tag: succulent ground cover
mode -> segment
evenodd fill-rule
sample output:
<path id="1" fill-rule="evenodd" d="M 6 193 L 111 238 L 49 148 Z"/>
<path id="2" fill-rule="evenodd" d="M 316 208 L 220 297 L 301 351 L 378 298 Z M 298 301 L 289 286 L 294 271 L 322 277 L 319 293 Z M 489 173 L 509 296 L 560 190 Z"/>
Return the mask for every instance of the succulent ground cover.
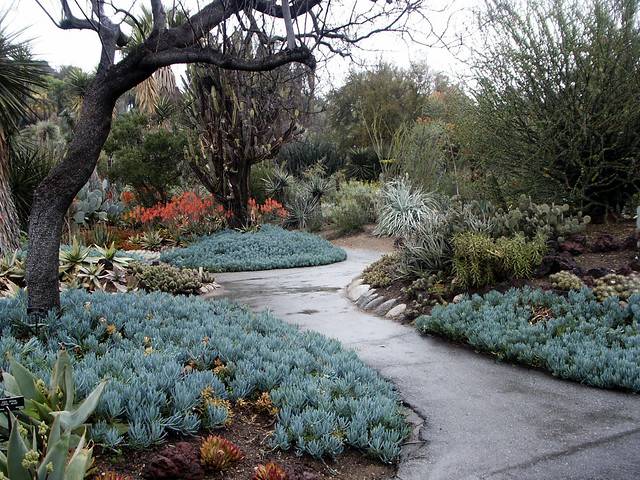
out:
<path id="1" fill-rule="evenodd" d="M 91 294 L 78 290 L 63 293 L 61 316 L 49 316 L 35 338 L 30 336 L 23 295 L 0 301 L 0 357 L 8 369 L 7 356 L 11 355 L 47 382 L 59 347 L 63 345 L 73 356 L 77 397 L 84 397 L 105 377 L 109 381 L 92 418 L 91 436 L 96 443 L 109 447 L 145 448 L 162 443 L 169 435 L 190 435 L 228 425 L 231 421 L 234 404 L 261 401 L 276 416 L 275 428 L 268 440 L 270 447 L 308 454 L 316 458 L 338 456 L 346 447 L 353 447 L 385 462 L 394 462 L 399 455 L 401 443 L 409 432 L 394 388 L 360 361 L 354 352 L 343 350 L 339 343 L 312 332 L 301 332 L 266 313 L 256 314 L 245 308 L 228 302 L 206 302 L 197 298 L 173 296 L 161 293 Z"/>
<path id="2" fill-rule="evenodd" d="M 186 248 L 177 248 L 162 254 L 161 260 L 179 267 L 197 268 L 201 267 L 212 272 L 262 270 L 281 268 L 290 268 L 323 265 L 346 260 L 346 251 L 334 246 L 329 242 L 313 234 L 287 230 L 271 225 L 263 225 L 258 231 L 242 233 L 238 231 L 228 230 L 202 238 Z"/>
<path id="3" fill-rule="evenodd" d="M 501 293 L 493 291 L 482 296 L 475 295 L 456 304 L 434 307 L 429 316 L 421 316 L 416 321 L 416 326 L 421 332 L 439 334 L 455 340 L 465 342 L 477 349 L 494 354 L 502 359 L 545 369 L 560 377 L 603 388 L 617 388 L 640 393 L 640 295 L 631 296 L 627 302 L 620 303 L 617 297 L 610 297 L 600 303 L 589 289 L 570 292 L 565 296 L 539 289 L 523 288 Z"/>

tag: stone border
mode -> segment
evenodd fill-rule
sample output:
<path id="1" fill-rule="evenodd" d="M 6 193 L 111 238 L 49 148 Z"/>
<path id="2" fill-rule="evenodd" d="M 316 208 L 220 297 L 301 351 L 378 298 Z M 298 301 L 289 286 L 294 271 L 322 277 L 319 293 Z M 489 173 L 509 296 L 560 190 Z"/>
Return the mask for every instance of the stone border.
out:
<path id="1" fill-rule="evenodd" d="M 386 318 L 400 321 L 404 320 L 407 306 L 405 303 L 400 303 L 398 299 L 392 298 L 386 298 L 377 292 L 376 289 L 365 283 L 361 277 L 357 277 L 347 286 L 346 291 L 347 297 L 357 305 L 361 309 Z"/>

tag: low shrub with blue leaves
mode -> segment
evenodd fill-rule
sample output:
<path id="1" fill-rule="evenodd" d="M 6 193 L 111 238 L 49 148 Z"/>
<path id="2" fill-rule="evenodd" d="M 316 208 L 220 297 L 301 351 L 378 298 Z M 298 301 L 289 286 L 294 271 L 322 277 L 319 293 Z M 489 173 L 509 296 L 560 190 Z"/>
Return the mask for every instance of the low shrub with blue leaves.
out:
<path id="1" fill-rule="evenodd" d="M 144 448 L 161 442 L 171 432 L 187 435 L 224 425 L 228 421 L 225 400 L 252 399 L 267 391 L 278 410 L 277 423 L 271 441 L 273 446 L 309 454 L 315 457 L 338 455 L 347 445 L 358 448 L 385 462 L 394 462 L 399 455 L 401 442 L 409 433 L 399 400 L 392 386 L 360 361 L 354 352 L 343 350 L 338 342 L 313 332 L 302 332 L 265 312 L 256 314 L 246 308 L 225 301 L 209 302 L 195 298 L 176 297 L 161 293 L 92 294 L 74 290 L 62 293 L 62 316 L 46 318 L 48 326 L 41 337 L 24 340 L 14 336 L 25 319 L 25 296 L 0 301 L 0 356 L 3 368 L 8 368 L 7 355 L 11 355 L 48 382 L 59 346 L 63 345 L 72 353 L 78 398 L 84 397 L 105 377 L 109 381 L 93 417 L 92 435 L 95 441 L 108 447 L 123 445 Z M 215 403 L 205 401 L 214 397 L 221 401 Z"/>
<path id="2" fill-rule="evenodd" d="M 618 298 L 609 298 L 600 303 L 588 289 L 570 292 L 567 297 L 538 289 L 524 288 L 501 293 L 493 291 L 483 296 L 475 295 L 456 304 L 435 307 L 429 316 L 418 317 L 416 327 L 424 333 L 434 333 L 467 343 L 480 350 L 493 353 L 503 359 L 543 368 L 560 377 L 603 388 L 617 388 L 640 393 L 640 294 L 630 297 L 627 304 L 619 302 Z"/>
<path id="3" fill-rule="evenodd" d="M 162 254 L 160 260 L 180 267 L 197 268 L 201 267 L 212 272 L 246 271 L 302 267 L 323 265 L 342 261 L 346 259 L 346 252 L 316 235 L 303 232 L 290 231 L 271 225 L 263 225 L 258 231 L 243 233 L 232 230 L 226 230 L 213 235 L 204 237 L 186 248 L 173 249 Z"/>

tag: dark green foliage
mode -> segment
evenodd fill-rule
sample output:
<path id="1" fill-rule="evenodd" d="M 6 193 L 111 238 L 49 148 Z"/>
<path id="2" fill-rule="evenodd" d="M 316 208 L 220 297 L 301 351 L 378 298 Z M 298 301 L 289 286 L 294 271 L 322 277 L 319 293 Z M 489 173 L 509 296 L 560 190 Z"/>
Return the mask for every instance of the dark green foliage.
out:
<path id="1" fill-rule="evenodd" d="M 638 66 L 640 59 L 640 41 L 638 0 L 543 1 L 534 3 L 496 0 L 487 0 L 487 13 L 480 21 L 486 43 L 475 57 L 477 116 L 471 124 L 471 151 L 481 163 L 481 168 L 495 178 L 506 195 L 521 193 L 533 194 L 538 200 L 556 199 L 578 205 L 589 214 L 600 216 L 610 209 L 619 211 L 640 188 L 640 111 L 637 107 L 640 85 Z"/>
<path id="2" fill-rule="evenodd" d="M 181 169 L 184 158 L 184 149 L 186 145 L 186 137 L 181 133 L 158 129 L 154 130 L 147 128 L 147 118 L 140 113 L 127 113 L 119 117 L 114 121 L 110 136 L 105 145 L 105 151 L 110 157 L 111 165 L 104 168 L 104 172 L 110 179 L 123 185 L 130 185 L 135 188 L 137 197 L 144 206 L 151 206 L 158 202 L 167 202 L 171 187 L 178 185 L 181 175 Z"/>
<path id="3" fill-rule="evenodd" d="M 347 178 L 362 181 L 373 181 L 377 180 L 382 170 L 379 158 L 375 151 L 370 148 L 360 147 L 358 148 L 354 148 L 349 151 L 345 167 L 345 171 Z"/>
<path id="4" fill-rule="evenodd" d="M 437 334 L 468 343 L 476 349 L 491 353 L 506 361 L 514 361 L 546 369 L 557 376 L 604 388 L 620 388 L 640 393 L 640 294 L 631 297 L 627 306 L 621 306 L 615 297 L 600 303 L 589 290 L 571 291 L 567 297 L 544 291 L 526 288 L 511 290 L 504 294 L 494 291 L 482 296 L 476 295 L 457 304 L 435 307 L 429 316 L 418 317 L 415 325 L 421 332 Z"/>
<path id="5" fill-rule="evenodd" d="M 327 175 L 332 175 L 343 167 L 345 163 L 345 156 L 338 151 L 337 146 L 328 140 L 312 138 L 308 138 L 290 143 L 283 146 L 278 155 L 277 159 L 291 175 L 299 175 L 309 168 L 319 163 L 323 166 Z"/>
<path id="6" fill-rule="evenodd" d="M 28 146 L 12 149 L 10 156 L 10 173 L 9 182 L 19 219 L 21 228 L 26 230 L 33 200 L 33 194 L 36 188 L 48 174 L 55 160 L 48 156 L 46 152 Z"/>
<path id="7" fill-rule="evenodd" d="M 355 352 L 343 350 L 339 343 L 313 332 L 302 332 L 265 312 L 257 314 L 234 304 L 160 294 L 89 294 L 79 291 L 63 293 L 61 315 L 47 317 L 46 334 L 39 339 L 26 342 L 12 334 L 15 323 L 27 322 L 24 296 L 8 301 L 0 301 L 0 357 L 3 369 L 9 369 L 9 354 L 48 383 L 51 365 L 61 344 L 69 347 L 75 374 L 76 399 L 84 397 L 105 377 L 109 381 L 91 418 L 91 437 L 98 443 L 115 449 L 124 443 L 133 448 L 145 448 L 163 441 L 167 435 L 194 435 L 205 426 L 222 426 L 227 419 L 226 407 L 201 409 L 205 396 L 233 402 L 240 398 L 254 400 L 266 391 L 279 411 L 272 441 L 274 446 L 320 457 L 337 455 L 346 447 L 357 447 L 384 461 L 394 461 L 399 457 L 401 443 L 409 432 L 398 398 L 391 385 L 359 360 Z M 213 373 L 222 361 L 224 372 Z"/>
<path id="8" fill-rule="evenodd" d="M 182 268 L 177 268 L 167 264 L 149 265 L 138 263 L 130 264 L 130 269 L 138 283 L 138 286 L 147 291 L 157 291 L 177 294 L 196 295 L 200 293 L 200 289 L 206 284 L 214 282 L 214 278 L 211 274 L 194 269 Z"/>
<path id="9" fill-rule="evenodd" d="M 197 268 L 201 267 L 213 272 L 263 270 L 269 269 L 302 267 L 328 264 L 346 260 L 346 253 L 342 249 L 335 247 L 325 240 L 315 235 L 302 232 L 288 231 L 272 225 L 263 225 L 258 231 L 244 233 L 228 230 L 202 238 L 188 247 L 175 249 L 165 252 L 161 256 L 162 261 L 181 267 Z"/>
<path id="10" fill-rule="evenodd" d="M 529 242 L 523 236 L 517 235 L 512 238 L 502 237 L 494 239 L 487 235 L 479 233 L 467 232 L 455 235 L 452 240 L 453 250 L 453 272 L 457 283 L 465 287 L 483 287 L 501 280 L 524 278 L 529 278 L 532 274 L 534 269 L 540 264 L 547 249 L 545 236 L 539 236 Z"/>

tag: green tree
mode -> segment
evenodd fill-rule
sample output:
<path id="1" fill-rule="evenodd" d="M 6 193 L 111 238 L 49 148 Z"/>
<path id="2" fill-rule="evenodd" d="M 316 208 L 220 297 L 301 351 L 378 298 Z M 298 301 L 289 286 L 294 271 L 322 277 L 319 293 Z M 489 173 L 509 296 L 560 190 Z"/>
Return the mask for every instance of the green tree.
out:
<path id="1" fill-rule="evenodd" d="M 554 199 L 570 201 L 597 218 L 609 211 L 619 211 L 640 188 L 640 110 L 637 105 L 640 94 L 640 44 L 638 0 L 606 0 L 572 1 L 542 0 L 524 5 L 513 0 L 487 0 L 485 13 L 481 18 L 481 29 L 487 47 L 476 55 L 475 70 L 477 111 L 470 125 L 470 150 L 484 171 L 488 172 L 508 194 L 515 195 L 523 192 L 543 200 Z"/>
<path id="2" fill-rule="evenodd" d="M 158 202 L 167 202 L 170 189 L 179 184 L 187 138 L 181 133 L 149 125 L 147 116 L 137 112 L 131 112 L 120 116 L 115 120 L 109 137 L 103 149 L 108 156 L 107 165 L 103 171 L 111 181 L 130 185 L 136 189 L 139 198 L 144 205 L 150 206 Z"/>
<path id="3" fill-rule="evenodd" d="M 380 63 L 371 70 L 357 71 L 350 72 L 343 86 L 331 92 L 327 97 L 328 123 L 340 147 L 345 153 L 353 148 L 370 147 L 374 141 L 384 144 L 390 143 L 395 132 L 406 122 L 415 120 L 420 114 L 425 90 L 428 84 L 424 77 L 428 76 L 425 69 L 416 68 L 405 70 L 387 63 Z"/>

